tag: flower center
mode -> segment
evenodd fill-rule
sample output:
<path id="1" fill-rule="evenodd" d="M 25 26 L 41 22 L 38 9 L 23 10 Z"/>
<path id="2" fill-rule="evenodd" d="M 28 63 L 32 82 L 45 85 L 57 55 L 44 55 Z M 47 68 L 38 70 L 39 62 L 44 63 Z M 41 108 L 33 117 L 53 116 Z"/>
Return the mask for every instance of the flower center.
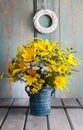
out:
<path id="1" fill-rule="evenodd" d="M 36 71 L 35 70 L 31 70 L 30 72 L 30 76 L 33 77 L 35 77 L 36 73 Z"/>

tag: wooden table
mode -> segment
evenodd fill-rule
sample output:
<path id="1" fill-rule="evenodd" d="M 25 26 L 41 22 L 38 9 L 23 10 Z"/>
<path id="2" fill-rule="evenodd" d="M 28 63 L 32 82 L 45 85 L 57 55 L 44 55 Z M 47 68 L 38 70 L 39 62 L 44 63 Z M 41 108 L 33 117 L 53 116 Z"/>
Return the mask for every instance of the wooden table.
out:
<path id="1" fill-rule="evenodd" d="M 0 99 L 0 130 L 83 130 L 83 98 L 75 99 L 56 99 L 56 98 L 52 100 L 52 107 L 51 114 L 48 116 L 34 116 L 30 115 L 29 106 L 29 100 L 27 99 Z"/>

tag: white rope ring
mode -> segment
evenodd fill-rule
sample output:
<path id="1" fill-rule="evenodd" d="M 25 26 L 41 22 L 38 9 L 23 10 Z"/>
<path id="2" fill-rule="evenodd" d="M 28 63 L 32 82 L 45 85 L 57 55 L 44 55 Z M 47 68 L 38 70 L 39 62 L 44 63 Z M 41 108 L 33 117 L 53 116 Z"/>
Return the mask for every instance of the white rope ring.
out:
<path id="1" fill-rule="evenodd" d="M 48 9 L 44 10 L 41 10 L 36 13 L 33 19 L 34 25 L 37 30 L 41 33 L 49 33 L 53 32 L 56 28 L 58 23 L 57 16 L 56 16 L 55 12 L 52 11 Z M 46 28 L 40 25 L 39 20 L 41 16 L 43 16 L 44 15 L 48 15 L 51 19 L 52 23 L 50 27 Z"/>

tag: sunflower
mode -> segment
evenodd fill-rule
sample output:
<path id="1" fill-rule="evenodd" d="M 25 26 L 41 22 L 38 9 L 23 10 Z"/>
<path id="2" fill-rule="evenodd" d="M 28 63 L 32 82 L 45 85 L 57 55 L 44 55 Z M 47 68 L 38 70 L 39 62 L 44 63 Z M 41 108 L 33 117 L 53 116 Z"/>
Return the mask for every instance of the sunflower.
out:
<path id="1" fill-rule="evenodd" d="M 58 70 L 58 72 L 62 74 L 63 73 L 68 72 L 70 68 L 70 66 L 65 64 L 63 64 L 59 66 L 57 70 Z"/>
<path id="2" fill-rule="evenodd" d="M 34 82 L 37 82 L 37 79 L 40 78 L 40 74 L 38 74 L 37 75 L 36 70 L 29 69 L 26 75 L 24 72 L 24 76 L 25 80 L 28 84 L 29 85 L 31 86 Z"/>
<path id="3" fill-rule="evenodd" d="M 49 42 L 47 38 L 45 41 L 43 41 L 41 40 L 36 43 L 35 41 L 33 44 L 34 47 L 37 51 L 38 55 L 42 56 L 49 55 L 50 53 L 50 55 L 54 54 L 53 51 L 54 46 L 50 41 Z"/>
<path id="4" fill-rule="evenodd" d="M 36 56 L 36 54 L 35 49 L 29 47 L 25 48 L 25 49 L 22 54 L 23 60 L 26 62 L 30 62 L 34 60 Z"/>
<path id="5" fill-rule="evenodd" d="M 66 86 L 67 82 L 68 84 L 69 82 L 65 76 L 59 76 L 55 77 L 54 83 L 56 87 L 56 89 L 59 89 L 63 91 L 63 90 L 68 91 L 69 91 L 67 87 Z"/>

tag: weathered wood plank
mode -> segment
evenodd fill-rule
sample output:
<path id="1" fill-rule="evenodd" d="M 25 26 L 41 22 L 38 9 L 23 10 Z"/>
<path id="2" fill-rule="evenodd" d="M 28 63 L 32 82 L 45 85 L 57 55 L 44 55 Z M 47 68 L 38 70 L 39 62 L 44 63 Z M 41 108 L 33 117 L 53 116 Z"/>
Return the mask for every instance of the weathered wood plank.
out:
<path id="1" fill-rule="evenodd" d="M 29 105 L 29 99 L 27 98 L 23 98 L 25 99 L 22 98 L 20 99 L 15 99 L 13 103 L 12 107 L 28 107 Z"/>
<path id="2" fill-rule="evenodd" d="M 78 100 L 80 103 L 83 108 L 83 98 L 79 98 Z"/>
<path id="3" fill-rule="evenodd" d="M 44 0 L 46 1 L 43 0 L 39 1 L 41 0 L 37 0 L 37 10 L 44 9 L 42 8 L 47 9 L 53 10 L 56 14 L 59 19 L 59 9 L 58 11 L 59 5 L 59 1 L 57 0 Z M 52 41 L 59 40 L 59 23 L 58 26 L 54 32 L 47 34 L 42 34 L 38 32 L 37 31 L 37 36 L 43 38 L 44 39 L 48 39 Z M 45 27 L 47 27 L 51 25 L 51 21 L 49 17 L 47 16 L 42 16 L 40 20 L 40 24 Z"/>
<path id="4" fill-rule="evenodd" d="M 62 109 L 53 109 L 50 116 L 49 115 L 49 120 L 50 130 L 71 130 L 70 126 L 68 121 L 64 110 Z"/>
<path id="5" fill-rule="evenodd" d="M 67 47 L 68 48 L 69 47 L 73 47 L 73 36 L 72 32 L 73 34 L 72 29 L 72 25 L 73 27 L 72 22 L 72 8 L 71 10 L 72 4 L 72 0 L 60 0 L 60 5 L 59 9 L 60 13 L 60 31 L 59 29 L 60 33 L 59 31 L 60 35 L 60 40 L 63 41 L 67 42 L 67 44 L 62 45 L 66 48 Z M 72 97 L 71 93 L 69 92 L 70 93 L 63 93 L 60 91 L 59 90 L 57 96 L 62 98 L 63 97 Z M 70 89 L 71 87 L 72 88 L 71 84 L 70 83 L 69 87 L 70 91 L 71 90 L 71 92 L 74 91 Z M 75 83 L 72 85 L 74 86 Z M 74 88 L 73 86 L 73 90 Z"/>
<path id="6" fill-rule="evenodd" d="M 54 107 L 62 107 L 62 105 L 61 100 L 57 98 L 53 98 L 51 102 L 51 106 Z"/>
<path id="7" fill-rule="evenodd" d="M 51 40 L 54 41 L 59 41 L 60 39 L 60 11 L 59 4 L 59 0 L 50 0 L 50 9 L 54 11 L 58 19 L 58 23 L 57 27 L 54 32 L 51 33 Z"/>
<path id="8" fill-rule="evenodd" d="M 44 1 L 44 0 L 39 1 L 41 0 L 37 0 L 37 10 L 41 10 L 41 9 L 50 7 L 50 2 L 47 0 Z M 49 20 L 49 18 L 48 17 L 44 15 L 45 16 L 42 16 L 40 20 L 40 24 L 45 27 L 48 27 L 50 23 Z M 40 33 L 37 31 L 37 36 L 43 39 L 49 39 L 50 40 L 51 39 L 51 35 L 50 34 L 46 34 Z"/>
<path id="9" fill-rule="evenodd" d="M 0 69 L 0 74 L 4 72 L 6 73 L 8 69 L 8 66 L 11 61 L 11 58 L 16 56 L 16 50 L 19 45 L 26 43 L 28 39 L 32 39 L 33 37 L 34 32 L 33 29 L 33 22 L 32 18 L 33 12 L 33 0 L 0 0 L 0 60 L 1 64 Z M 4 79 L 0 81 L 0 97 L 4 98 L 8 97 L 12 97 L 17 98 L 27 97 L 27 95 L 24 90 L 24 85 L 22 83 L 18 83 L 12 84 L 10 83 L 8 78 L 4 78 Z"/>
<path id="10" fill-rule="evenodd" d="M 77 99 L 65 99 L 67 98 L 63 99 L 62 100 L 64 104 L 64 106 L 71 107 L 78 107 L 79 105 L 77 101 L 75 100 Z"/>
<path id="11" fill-rule="evenodd" d="M 30 114 L 29 112 L 27 119 L 26 126 L 25 130 L 47 130 L 47 123 L 46 116 L 36 116 L 30 115 Z"/>
<path id="12" fill-rule="evenodd" d="M 83 1 L 81 0 L 60 0 L 60 36 L 62 41 L 66 41 L 68 43 L 63 46 L 66 47 L 74 48 L 75 52 L 77 49 L 78 53 L 76 55 L 83 60 L 83 50 L 82 52 L 83 44 L 83 38 L 82 40 L 83 28 Z M 83 75 L 83 64 L 81 64 L 79 68 L 79 73 L 75 73 L 75 76 L 74 74 L 71 80 L 71 84 L 68 85 L 68 86 L 70 90 L 71 91 L 67 94 L 68 93 L 61 94 L 63 93 L 59 93 L 59 97 L 79 97 L 79 94 L 81 98 L 83 95 L 82 79 Z"/>
<path id="13" fill-rule="evenodd" d="M 8 111 L 8 109 L 2 108 L 4 109 L 0 108 L 0 127 L 2 123 L 4 118 L 5 118 L 6 115 Z"/>
<path id="14" fill-rule="evenodd" d="M 81 109 L 67 109 L 68 114 L 71 122 L 74 129 L 75 130 L 83 130 L 83 110 Z"/>
<path id="15" fill-rule="evenodd" d="M 72 26 L 73 28 L 72 21 L 73 14 L 71 6 L 72 8 L 72 0 L 64 0 L 62 1 L 60 0 L 60 37 L 62 41 L 65 40 L 63 41 L 67 41 L 68 44 L 63 45 L 66 47 L 67 47 L 71 46 L 72 48 L 73 42 L 73 33 L 72 30 L 73 32 L 72 28 L 73 30 Z"/>
<path id="16" fill-rule="evenodd" d="M 10 104 L 12 104 L 14 99 L 10 98 L 0 98 L 0 106 L 4 106 L 2 107 L 8 106 L 8 107 L 12 105 Z"/>
<path id="17" fill-rule="evenodd" d="M 15 109 L 11 109 L 3 125 L 1 130 L 23 130 L 24 126 L 25 119 L 26 113 L 26 109 L 17 109 L 13 108 Z"/>
<path id="18" fill-rule="evenodd" d="M 73 12 L 72 11 L 73 17 L 73 38 L 74 44 L 73 42 L 74 46 L 75 50 L 77 50 L 78 53 L 76 54 L 78 57 L 79 58 L 83 61 L 83 0 L 72 0 L 72 4 Z M 83 65 L 81 62 L 81 65 L 79 67 L 79 73 L 77 73 L 76 78 L 74 81 L 74 84 L 71 84 L 74 86 L 75 83 L 75 87 L 73 88 L 76 88 L 72 91 L 74 91 L 74 96 L 76 92 L 77 96 L 75 97 L 83 97 L 83 81 L 82 83 L 83 79 Z"/>

